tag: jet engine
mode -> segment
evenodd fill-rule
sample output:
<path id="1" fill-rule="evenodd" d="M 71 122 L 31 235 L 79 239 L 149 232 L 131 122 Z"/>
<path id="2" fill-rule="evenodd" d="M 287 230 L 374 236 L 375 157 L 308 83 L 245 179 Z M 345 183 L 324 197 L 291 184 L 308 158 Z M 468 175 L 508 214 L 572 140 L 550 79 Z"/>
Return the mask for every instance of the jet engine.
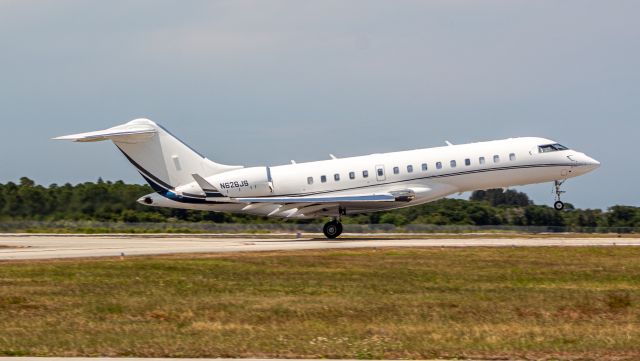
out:
<path id="1" fill-rule="evenodd" d="M 225 172 L 209 178 L 212 184 L 219 192 L 228 197 L 253 197 L 268 196 L 272 194 L 273 188 L 269 167 L 251 167 Z"/>

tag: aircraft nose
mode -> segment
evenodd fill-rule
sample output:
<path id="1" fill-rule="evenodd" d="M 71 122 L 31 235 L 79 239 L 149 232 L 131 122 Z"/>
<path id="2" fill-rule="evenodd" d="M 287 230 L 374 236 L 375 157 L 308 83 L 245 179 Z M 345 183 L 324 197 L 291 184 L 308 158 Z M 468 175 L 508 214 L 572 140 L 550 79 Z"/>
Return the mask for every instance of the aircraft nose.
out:
<path id="1" fill-rule="evenodd" d="M 578 162 L 583 169 L 588 172 L 597 169 L 601 164 L 600 162 L 584 154 L 582 154 L 579 158 Z"/>
<path id="2" fill-rule="evenodd" d="M 600 166 L 601 164 L 600 162 L 588 156 L 585 156 L 585 162 L 584 160 L 585 165 L 596 168 Z"/>

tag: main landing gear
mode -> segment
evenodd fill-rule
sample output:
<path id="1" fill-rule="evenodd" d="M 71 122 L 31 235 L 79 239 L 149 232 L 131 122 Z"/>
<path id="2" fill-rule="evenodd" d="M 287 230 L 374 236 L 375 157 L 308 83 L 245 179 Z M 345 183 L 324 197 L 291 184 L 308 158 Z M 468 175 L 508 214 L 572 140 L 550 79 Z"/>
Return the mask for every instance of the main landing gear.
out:
<path id="1" fill-rule="evenodd" d="M 343 229 L 342 223 L 340 222 L 339 218 L 335 218 L 325 224 L 323 228 L 323 232 L 328 239 L 334 239 L 338 237 L 342 233 Z"/>
<path id="2" fill-rule="evenodd" d="M 561 195 L 567 192 L 563 190 L 562 192 L 561 187 L 565 181 L 561 181 L 557 180 L 554 182 L 555 192 L 555 197 L 556 201 L 554 204 L 554 209 L 558 211 L 559 211 L 563 210 L 565 206 L 564 204 L 561 200 Z"/>

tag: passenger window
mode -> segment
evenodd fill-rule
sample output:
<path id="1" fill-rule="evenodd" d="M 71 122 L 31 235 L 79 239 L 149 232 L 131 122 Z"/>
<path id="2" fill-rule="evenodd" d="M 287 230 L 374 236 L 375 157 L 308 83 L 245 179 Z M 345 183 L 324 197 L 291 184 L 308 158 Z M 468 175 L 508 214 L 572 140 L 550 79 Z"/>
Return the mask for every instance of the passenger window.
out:
<path id="1" fill-rule="evenodd" d="M 422 171 L 426 171 L 428 170 L 428 166 L 427 163 L 423 163 L 421 166 Z"/>
<path id="2" fill-rule="evenodd" d="M 354 178 L 355 180 L 355 172 L 349 172 L 349 178 L 353 180 Z"/>
<path id="3" fill-rule="evenodd" d="M 394 167 L 393 169 L 393 173 L 395 174 L 399 174 L 399 167 Z"/>
<path id="4" fill-rule="evenodd" d="M 328 178 L 324 175 L 321 176 L 321 181 L 322 183 L 326 183 L 327 179 Z"/>
<path id="5" fill-rule="evenodd" d="M 450 163 L 451 168 L 456 168 L 457 164 L 456 160 L 451 160 Z"/>
<path id="6" fill-rule="evenodd" d="M 466 166 L 470 166 L 471 164 L 471 160 L 467 158 L 466 160 L 465 158 L 465 164 Z"/>
<path id="7" fill-rule="evenodd" d="M 436 164 L 436 168 L 438 169 L 442 169 L 442 164 L 441 162 L 437 162 Z"/>
<path id="8" fill-rule="evenodd" d="M 413 171 L 413 167 L 412 165 L 408 165 L 407 167 L 407 171 L 408 173 L 412 173 Z"/>
<path id="9" fill-rule="evenodd" d="M 484 165 L 486 162 L 485 157 L 480 157 L 479 160 L 479 164 Z"/>
<path id="10" fill-rule="evenodd" d="M 368 178 L 369 175 L 368 170 L 365 170 L 362 172 L 363 178 Z"/>
<path id="11" fill-rule="evenodd" d="M 516 159 L 516 155 L 513 153 L 512 152 L 509 156 L 510 161 L 515 161 Z"/>
<path id="12" fill-rule="evenodd" d="M 340 181 L 340 174 L 334 174 L 334 180 L 336 181 Z"/>
<path id="13" fill-rule="evenodd" d="M 494 155 L 493 159 L 494 163 L 499 163 L 500 161 L 500 156 L 498 155 Z"/>
<path id="14" fill-rule="evenodd" d="M 312 185 L 314 180 L 313 181 L 313 177 L 308 177 L 307 179 L 307 183 L 310 185 Z"/>
<path id="15" fill-rule="evenodd" d="M 377 169 L 377 173 L 379 177 L 385 176 L 384 175 L 384 170 L 382 168 L 378 168 L 380 169 Z"/>

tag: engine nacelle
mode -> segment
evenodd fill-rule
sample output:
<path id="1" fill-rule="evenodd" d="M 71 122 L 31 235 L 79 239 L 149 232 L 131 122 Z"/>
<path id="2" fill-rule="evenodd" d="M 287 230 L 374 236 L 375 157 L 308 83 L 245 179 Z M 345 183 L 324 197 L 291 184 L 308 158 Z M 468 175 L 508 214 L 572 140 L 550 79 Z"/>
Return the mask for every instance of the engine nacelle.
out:
<path id="1" fill-rule="evenodd" d="M 228 197 L 252 197 L 267 196 L 271 195 L 273 190 L 271 180 L 269 167 L 251 167 L 225 172 L 210 178 L 211 184 L 217 188 L 222 194 Z"/>

